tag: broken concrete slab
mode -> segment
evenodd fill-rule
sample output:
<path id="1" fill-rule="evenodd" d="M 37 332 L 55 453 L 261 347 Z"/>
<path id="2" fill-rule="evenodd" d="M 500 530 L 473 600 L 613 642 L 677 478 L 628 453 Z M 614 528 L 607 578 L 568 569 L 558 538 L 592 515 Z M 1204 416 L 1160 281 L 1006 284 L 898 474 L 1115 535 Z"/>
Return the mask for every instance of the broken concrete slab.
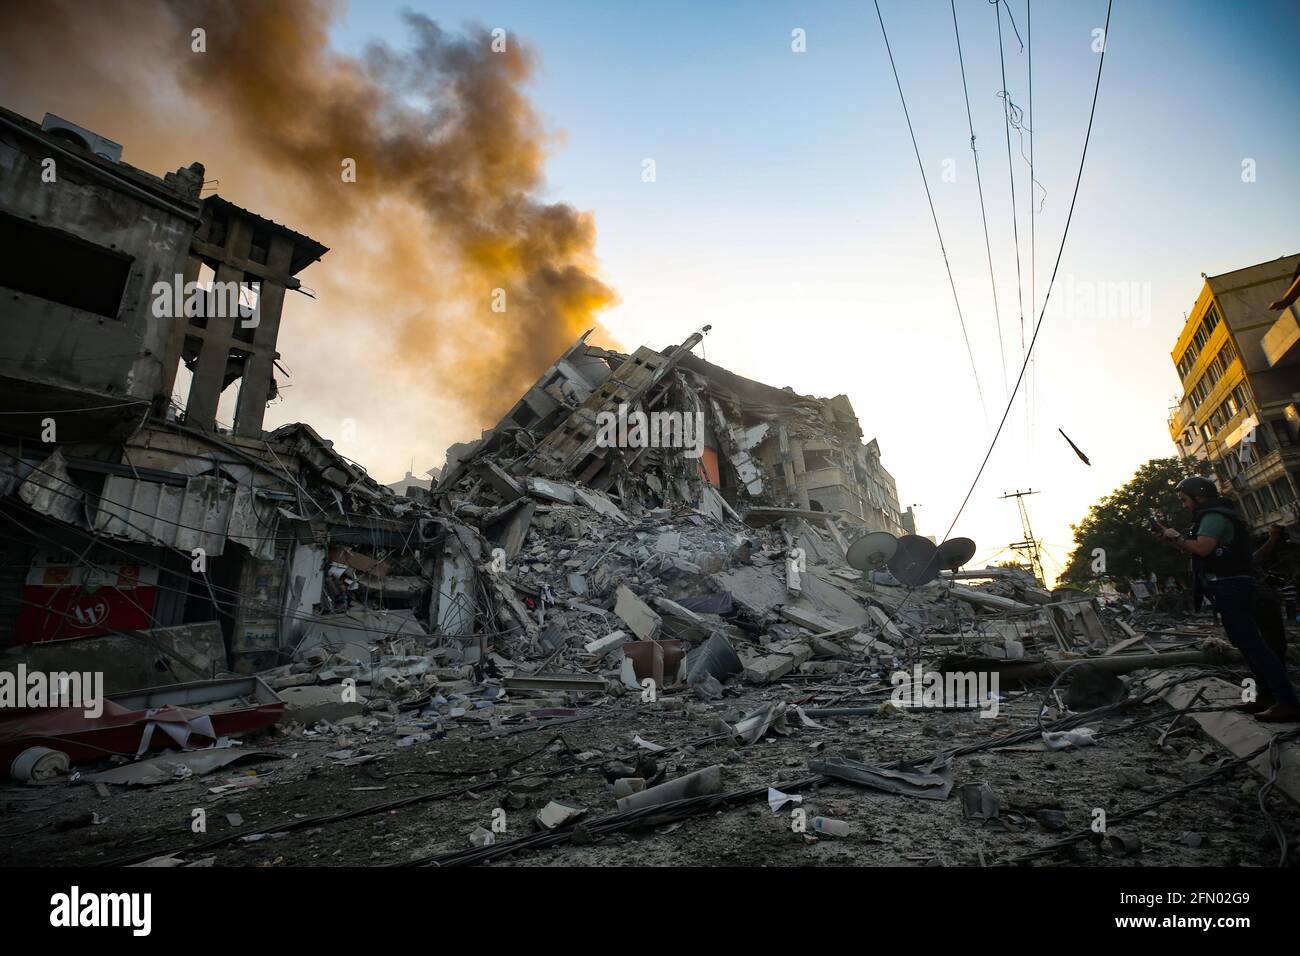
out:
<path id="1" fill-rule="evenodd" d="M 785 676 L 804 663 L 811 659 L 812 650 L 806 643 L 791 641 L 771 646 L 769 654 L 742 659 L 744 663 L 743 677 L 748 681 L 755 684 L 766 684 Z"/>
<path id="2" fill-rule="evenodd" d="M 619 585 L 616 598 L 615 613 L 639 639 L 652 640 L 662 624 L 662 618 L 624 585 Z"/>
<path id="3" fill-rule="evenodd" d="M 705 620 L 693 611 L 674 601 L 661 597 L 654 597 L 655 606 L 663 615 L 683 622 L 693 627 L 702 628 L 707 626 Z"/>
<path id="4" fill-rule="evenodd" d="M 949 590 L 952 595 L 975 606 L 987 608 L 998 611 L 1025 611 L 1032 610 L 1034 605 L 1024 603 L 989 592 L 957 585 L 953 585 Z"/>
<path id="5" fill-rule="evenodd" d="M 486 459 L 480 459 L 475 463 L 474 470 L 504 501 L 510 502 L 522 497 L 525 493 L 516 480 L 495 463 Z"/>
<path id="6" fill-rule="evenodd" d="M 499 521 L 493 528 L 495 535 L 493 539 L 498 546 L 502 548 L 508 561 L 513 561 L 519 554 L 525 541 L 537 507 L 535 502 L 529 500 L 521 503 L 508 515 Z"/>
<path id="7" fill-rule="evenodd" d="M 773 612 L 775 608 L 786 603 L 789 599 L 785 585 L 783 572 L 778 576 L 777 570 L 771 567 L 744 566 L 712 574 L 709 578 L 710 583 L 716 591 L 729 593 L 734 603 L 760 619 Z"/>
<path id="8" fill-rule="evenodd" d="M 564 673 L 562 674 L 541 674 L 530 676 L 518 675 L 504 679 L 503 685 L 508 689 L 519 690 L 557 690 L 581 693 L 604 693 L 607 688 L 606 682 L 603 678 L 586 674 Z"/>
<path id="9" fill-rule="evenodd" d="M 626 812 L 707 794 L 722 793 L 723 782 L 721 766 L 715 765 L 630 795 L 617 801 L 618 812 Z"/>
<path id="10" fill-rule="evenodd" d="M 627 633 L 621 630 L 617 630 L 604 637 L 588 643 L 583 648 L 588 653 L 603 657 L 607 656 L 620 649 L 628 639 Z"/>
<path id="11" fill-rule="evenodd" d="M 900 644 L 905 640 L 905 636 L 886 612 L 875 606 L 869 606 L 867 610 L 872 620 L 881 629 L 882 633 L 896 644 Z"/>
<path id="12" fill-rule="evenodd" d="M 628 524 L 629 520 L 620 508 L 611 501 L 602 493 L 593 489 L 575 486 L 573 490 L 577 500 L 590 509 L 602 515 L 613 518 L 621 523 Z"/>
<path id="13" fill-rule="evenodd" d="M 556 502 L 564 504 L 573 504 L 577 496 L 575 486 L 534 476 L 529 476 L 526 480 L 526 485 L 529 493 Z"/>
<path id="14" fill-rule="evenodd" d="M 836 625 L 814 613 L 795 606 L 787 606 L 780 609 L 780 613 L 783 618 L 798 626 L 806 629 L 814 633 L 823 633 L 837 630 Z"/>
<path id="15" fill-rule="evenodd" d="M 658 536 L 655 546 L 655 550 L 660 553 L 674 555 L 679 553 L 681 541 L 681 533 L 674 531 L 664 531 Z"/>
<path id="16" fill-rule="evenodd" d="M 1237 756 L 1241 758 L 1267 744 L 1280 730 L 1291 729 L 1294 725 L 1275 725 L 1261 724 L 1250 715 L 1229 710 L 1188 714 L 1211 738 Z M 1163 671 L 1146 679 L 1147 686 L 1162 688 L 1158 694 L 1174 708 L 1181 709 L 1191 706 L 1199 693 L 1203 704 L 1210 706 L 1231 706 L 1241 703 L 1241 688 L 1220 678 L 1212 677 L 1175 683 L 1171 682 L 1185 676 L 1175 672 Z M 1300 742 L 1290 740 L 1279 742 L 1277 748 L 1280 761 L 1275 785 L 1293 801 L 1300 804 Z M 1266 780 L 1272 777 L 1273 772 L 1267 749 L 1248 764 L 1253 771 Z"/>
<path id="17" fill-rule="evenodd" d="M 587 813 L 586 809 L 563 804 L 556 801 L 551 801 L 536 814 L 535 820 L 540 829 L 551 830 L 574 821 Z"/>
<path id="18" fill-rule="evenodd" d="M 794 603 L 832 621 L 833 626 L 838 627 L 853 624 L 862 625 L 868 622 L 867 613 L 861 602 L 862 596 L 859 590 L 840 579 L 829 568 L 815 567 L 802 575 L 802 596 Z"/>
<path id="19" fill-rule="evenodd" d="M 354 686 L 341 684 L 329 686 L 308 686 L 290 687 L 280 691 L 279 695 L 284 702 L 286 718 L 308 725 L 324 720 L 333 722 L 361 713 L 366 701 L 356 690 Z"/>
<path id="20" fill-rule="evenodd" d="M 174 781 L 188 775 L 203 776 L 237 763 L 286 759 L 285 754 L 268 751 L 246 750 L 242 748 L 228 747 L 197 751 L 167 754 L 141 760 L 108 770 L 81 775 L 81 781 L 129 786 L 153 786 Z"/>

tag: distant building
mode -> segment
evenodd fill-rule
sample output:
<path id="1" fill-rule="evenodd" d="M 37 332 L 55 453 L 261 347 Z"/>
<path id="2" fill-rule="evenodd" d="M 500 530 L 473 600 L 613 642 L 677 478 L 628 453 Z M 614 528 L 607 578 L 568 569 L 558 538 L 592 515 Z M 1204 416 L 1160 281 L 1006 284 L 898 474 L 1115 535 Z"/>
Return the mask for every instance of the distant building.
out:
<path id="1" fill-rule="evenodd" d="M 1295 303 L 1280 311 L 1271 311 L 1267 305 L 1282 298 L 1294 276 L 1300 255 L 1292 255 L 1207 278 L 1171 353 L 1184 393 L 1169 417 L 1169 432 L 1183 459 L 1210 462 L 1220 490 L 1239 500 L 1256 533 L 1275 523 L 1290 527 L 1300 520 L 1300 413 L 1300 314 Z"/>
<path id="2" fill-rule="evenodd" d="M 418 477 L 408 470 L 405 474 L 404 478 L 396 482 L 391 483 L 386 486 L 400 496 L 411 497 L 414 492 L 422 491 L 426 492 L 431 490 L 433 481 L 437 478 L 439 471 L 436 467 L 423 473 L 428 477 Z"/>

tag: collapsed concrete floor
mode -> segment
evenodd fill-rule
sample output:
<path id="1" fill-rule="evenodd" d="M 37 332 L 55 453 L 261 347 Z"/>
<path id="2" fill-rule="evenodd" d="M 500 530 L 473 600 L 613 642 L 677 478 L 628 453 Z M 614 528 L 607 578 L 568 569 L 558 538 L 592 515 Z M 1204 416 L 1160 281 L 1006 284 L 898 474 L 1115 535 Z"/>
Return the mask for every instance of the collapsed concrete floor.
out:
<path id="1" fill-rule="evenodd" d="M 1025 746 L 984 750 L 953 761 L 956 788 L 947 800 L 918 799 L 837 781 L 805 787 L 788 785 L 809 778 L 808 759 L 836 751 L 876 764 L 989 743 L 1035 725 L 1042 689 L 1008 693 L 998 718 L 933 709 L 885 716 L 812 717 L 814 729 L 792 713 L 784 734 L 769 733 L 748 747 L 716 737 L 717 719 L 768 703 L 806 701 L 806 708 L 880 703 L 883 693 L 860 690 L 840 674 L 756 687 L 708 704 L 687 693 L 662 695 L 652 704 L 630 692 L 577 705 L 574 716 L 521 717 L 492 728 L 490 719 L 448 721 L 443 737 L 413 742 L 399 720 L 372 719 L 309 736 L 293 724 L 243 740 L 241 749 L 269 754 L 215 773 L 152 786 L 126 787 L 73 783 L 0 788 L 0 851 L 12 865 L 96 865 L 154 860 L 154 865 L 310 866 L 474 862 L 471 854 L 502 850 L 539 829 L 533 817 L 552 800 L 587 811 L 555 845 L 500 855 L 500 865 L 992 865 L 1016 861 L 1045 865 L 1276 866 L 1280 846 L 1257 802 L 1263 778 L 1238 764 L 1213 773 L 1231 755 L 1184 717 L 1170 730 L 1174 711 L 1160 699 L 1088 725 L 1103 732 L 1095 746 L 1056 752 Z M 671 822 L 602 834 L 599 822 L 616 811 L 606 771 L 616 760 L 649 773 L 648 758 L 670 779 L 714 764 L 721 765 L 725 792 L 756 790 L 757 794 Z M 844 838 L 793 832 L 791 806 L 769 810 L 767 787 L 801 795 L 808 821 L 819 815 L 845 821 L 851 830 Z M 982 821 L 964 816 L 961 785 L 987 783 L 999 801 L 996 820 Z M 1109 832 L 1137 840 L 1122 853 L 1118 841 L 1086 839 L 1053 852 L 1062 839 L 1089 830 L 1097 807 L 1110 816 Z M 1300 840 L 1300 812 L 1276 793 L 1266 804 L 1289 841 L 1291 859 Z M 469 836 L 478 828 L 489 830 L 500 807 L 506 828 L 485 851 L 472 848 Z M 1118 824 L 1116 817 L 1209 776 L 1212 781 Z M 194 833 L 196 808 L 206 811 L 206 833 Z M 637 739 L 668 749 L 656 755 L 632 742 Z"/>

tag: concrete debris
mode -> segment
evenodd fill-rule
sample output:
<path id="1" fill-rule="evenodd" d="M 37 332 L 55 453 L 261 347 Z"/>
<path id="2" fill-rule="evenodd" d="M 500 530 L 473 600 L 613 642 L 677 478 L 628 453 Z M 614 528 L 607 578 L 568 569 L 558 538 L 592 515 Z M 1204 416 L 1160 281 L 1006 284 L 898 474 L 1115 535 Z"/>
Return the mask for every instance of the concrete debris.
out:
<path id="1" fill-rule="evenodd" d="M 963 784 L 958 790 L 962 804 L 964 819 L 985 822 L 999 818 L 1001 801 L 991 787 L 986 783 Z"/>
<path id="2" fill-rule="evenodd" d="M 662 619 L 642 601 L 627 586 L 619 585 L 617 593 L 617 599 L 614 609 L 615 613 L 637 637 L 643 640 L 652 640 L 662 623 Z"/>
<path id="3" fill-rule="evenodd" d="M 230 748 L 165 755 L 141 760 L 115 769 L 82 775 L 81 780 L 92 783 L 115 784 L 127 786 L 154 786 L 186 778 L 191 775 L 204 776 L 237 763 L 284 759 L 285 755 L 269 751 L 253 751 L 240 748 Z"/>
<path id="4" fill-rule="evenodd" d="M 286 716 L 290 719 L 309 726 L 321 721 L 337 722 L 345 718 L 360 714 L 365 706 L 365 698 L 357 694 L 350 695 L 350 699 L 345 698 L 344 687 L 340 686 L 297 686 L 283 689 L 279 693 L 285 704 Z"/>
<path id="5" fill-rule="evenodd" d="M 1142 693 L 1141 672 L 1231 666 L 1212 623 L 1125 596 L 1050 589 L 1019 568 L 965 569 L 909 589 L 882 568 L 865 574 L 847 564 L 849 547 L 868 533 L 916 534 L 915 520 L 845 395 L 819 399 L 744 378 L 696 356 L 701 332 L 672 347 L 619 353 L 578 340 L 477 440 L 452 445 L 434 482 L 382 486 L 306 423 L 261 429 L 276 344 L 279 298 L 236 369 L 229 336 L 186 334 L 186 325 L 102 331 L 114 352 L 147 349 L 137 363 L 96 371 L 98 386 L 62 382 L 86 407 L 124 401 L 128 409 L 60 419 L 57 451 L 41 450 L 38 409 L 70 400 L 33 379 L 14 387 L 12 441 L 0 442 L 0 508 L 28 533 L 8 552 L 14 613 L 0 616 L 0 677 L 23 666 L 104 673 L 109 693 L 256 673 L 284 707 L 278 726 L 257 731 L 256 749 L 217 747 L 137 760 L 128 752 L 83 775 L 88 782 L 135 784 L 134 801 L 182 787 L 191 799 L 239 800 L 244 819 L 277 820 L 276 832 L 244 834 L 216 850 L 223 865 L 265 847 L 312 863 L 317 844 L 283 839 L 299 816 L 324 829 L 367 814 L 430 813 L 446 842 L 424 862 L 475 862 L 530 839 L 465 813 L 479 799 L 534 823 L 555 850 L 608 861 L 610 797 L 618 826 L 729 827 L 727 846 L 755 838 L 723 784 L 811 821 L 789 852 L 806 853 L 819 836 L 864 835 L 845 846 L 893 847 L 900 817 L 857 788 L 932 801 L 925 812 L 1006 826 L 1029 796 L 1004 789 L 1004 777 L 1038 791 L 1023 815 L 1049 832 L 1088 815 L 1138 735 L 1103 737 Z M 202 168 L 156 183 L 194 216 L 172 222 L 184 241 L 153 253 L 147 243 L 127 247 L 142 270 L 174 261 L 242 268 L 211 237 L 236 233 L 272 243 L 263 279 L 283 292 L 325 247 L 216 196 L 201 198 Z M 1238 758 L 1257 750 L 1249 716 L 1195 713 L 1179 727 L 1152 728 L 1154 752 L 1185 756 L 1197 727 Z M 913 669 L 942 678 L 978 675 L 1001 682 L 962 704 L 896 696 Z M 115 842 L 133 862 L 193 866 L 171 831 Z M 967 781 L 948 812 L 956 760 L 1034 762 L 1026 772 L 988 774 L 1006 795 Z M 420 786 L 445 773 L 465 785 L 456 801 L 390 805 L 370 792 Z M 1293 742 L 1284 743 L 1277 775 L 1259 754 L 1250 766 L 1300 802 Z M 371 859 L 407 852 L 402 838 L 365 831 L 347 850 Z M 31 863 L 58 837 L 51 827 L 0 848 Z M 239 377 L 241 414 L 230 431 L 216 426 L 217 399 Z M 235 761 L 276 756 L 275 764 L 199 783 L 190 780 Z M 168 406 L 177 365 L 195 373 L 189 408 Z M 1192 682 L 1158 687 L 1172 706 L 1189 707 Z M 1188 820 L 1160 848 L 1196 849 Z M 103 800 L 92 787 L 70 788 L 73 799 Z M 1077 800 L 1070 781 L 1097 772 Z M 75 357 L 51 354 L 51 375 Z M 69 784 L 56 765 L 45 787 Z"/>
<path id="6" fill-rule="evenodd" d="M 540 829 L 552 830 L 572 822 L 587 813 L 587 809 L 570 806 L 556 801 L 551 801 L 536 814 L 535 820 Z"/>
<path id="7" fill-rule="evenodd" d="M 616 651 L 621 652 L 622 646 L 628 641 L 628 635 L 623 630 L 617 630 L 603 637 L 584 645 L 585 652 L 600 657 L 604 657 Z"/>
<path id="8" fill-rule="evenodd" d="M 1096 744 L 1095 736 L 1096 732 L 1093 728 L 1080 727 L 1072 730 L 1055 732 L 1045 730 L 1042 735 L 1044 744 L 1051 750 L 1059 750 L 1079 747 L 1092 746 Z"/>

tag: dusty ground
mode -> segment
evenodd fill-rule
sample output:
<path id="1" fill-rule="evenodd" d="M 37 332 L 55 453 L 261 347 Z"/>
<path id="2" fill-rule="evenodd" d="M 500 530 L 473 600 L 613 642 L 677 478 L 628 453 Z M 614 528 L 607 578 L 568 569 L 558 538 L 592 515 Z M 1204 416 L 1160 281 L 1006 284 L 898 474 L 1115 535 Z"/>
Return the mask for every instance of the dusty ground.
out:
<path id="1" fill-rule="evenodd" d="M 392 733 L 305 736 L 278 731 L 245 740 L 244 746 L 285 755 L 151 788 L 112 787 L 107 796 L 89 784 L 0 786 L 0 855 L 12 865 L 94 865 L 179 850 L 238 834 L 259 834 L 283 824 L 440 793 L 433 799 L 182 854 L 184 860 L 223 866 L 391 865 L 470 848 L 468 836 L 476 826 L 491 827 L 493 810 L 525 799 L 526 807 L 506 810 L 506 840 L 533 832 L 535 811 L 553 799 L 589 809 L 588 821 L 615 811 L 613 796 L 600 767 L 613 758 L 636 761 L 635 735 L 669 748 L 710 737 L 710 717 L 766 701 L 854 704 L 871 701 L 835 676 L 740 690 L 743 695 L 704 705 L 685 695 L 644 704 L 630 695 L 579 709 L 580 719 L 560 724 L 532 723 L 527 730 L 493 738 L 487 722 L 456 722 L 443 738 L 399 749 Z M 1001 797 L 1004 822 L 966 821 L 957 791 L 945 802 L 913 799 L 837 782 L 803 791 L 808 819 L 820 814 L 849 822 L 849 837 L 813 839 L 792 830 L 790 810 L 775 815 L 761 798 L 671 824 L 513 854 L 490 865 L 976 865 L 1006 860 L 1087 828 L 1098 806 L 1113 815 L 1208 774 L 1226 754 L 1192 725 L 1175 728 L 1162 750 L 1156 743 L 1172 717 L 1160 701 L 1092 726 L 1117 731 L 1095 747 L 1065 752 L 992 750 L 955 759 L 956 785 L 985 782 Z M 821 730 L 791 724 L 788 736 L 770 736 L 748 747 L 713 741 L 659 756 L 670 777 L 719 763 L 729 791 L 810 777 L 805 761 L 818 753 L 853 752 L 874 765 L 977 743 L 1033 726 L 1039 694 L 1014 692 L 997 719 L 973 712 L 922 711 L 904 716 L 820 717 Z M 1239 767 L 1224 777 L 1122 825 L 1141 839 L 1143 852 L 1126 858 L 1084 842 L 1077 853 L 1040 858 L 1034 865 L 1276 865 L 1279 848 L 1257 804 L 1258 777 Z M 1300 844 L 1300 812 L 1279 794 L 1268 805 L 1294 845 Z M 324 755 L 345 746 L 381 759 L 345 767 Z M 1065 811 L 1066 832 L 1049 832 L 1036 817 L 1045 808 Z M 213 795 L 208 789 L 256 774 L 252 788 Z M 495 782 L 488 771 L 538 750 Z M 191 832 L 196 807 L 206 810 L 207 834 Z"/>

